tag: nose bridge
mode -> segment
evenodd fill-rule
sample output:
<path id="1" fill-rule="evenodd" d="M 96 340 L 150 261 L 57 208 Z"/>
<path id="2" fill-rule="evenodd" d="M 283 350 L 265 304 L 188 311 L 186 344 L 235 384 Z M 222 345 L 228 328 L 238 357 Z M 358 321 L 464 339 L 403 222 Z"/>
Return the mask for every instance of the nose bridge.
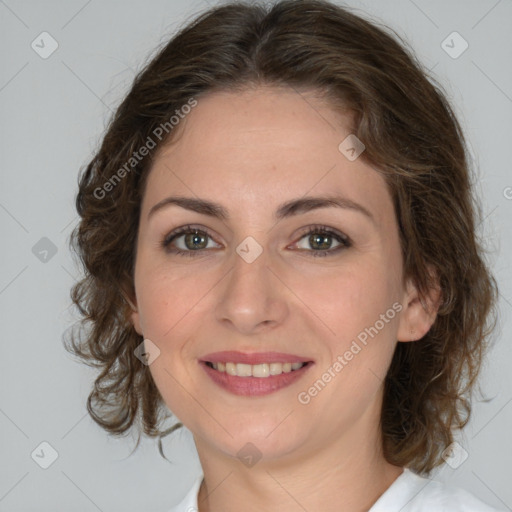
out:
<path id="1" fill-rule="evenodd" d="M 238 330 L 247 334 L 254 330 L 259 329 L 262 325 L 277 324 L 283 321 L 287 313 L 286 299 L 278 281 L 268 267 L 271 266 L 271 256 L 263 247 L 257 248 L 253 241 L 246 240 L 237 247 L 236 252 L 233 256 L 233 267 L 226 278 L 221 296 L 216 311 L 216 315 L 218 320 Z"/>

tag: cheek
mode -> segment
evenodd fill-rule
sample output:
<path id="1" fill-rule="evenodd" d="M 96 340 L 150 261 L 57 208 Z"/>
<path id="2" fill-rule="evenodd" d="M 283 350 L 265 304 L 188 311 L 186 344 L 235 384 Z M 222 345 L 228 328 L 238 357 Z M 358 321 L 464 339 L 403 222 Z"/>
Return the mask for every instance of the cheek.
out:
<path id="1" fill-rule="evenodd" d="M 149 367 L 153 379 L 166 405 L 178 419 L 200 416 L 202 411 L 195 409 L 194 401 L 190 397 L 200 396 L 200 390 L 191 378 L 190 365 L 196 363 L 192 354 L 193 334 L 198 330 L 205 313 L 201 299 L 215 282 L 207 277 L 191 276 L 177 278 L 156 270 L 141 277 L 141 285 L 138 292 L 139 304 L 144 330 L 144 336 L 154 342 L 160 350 L 159 356 Z"/>
<path id="2" fill-rule="evenodd" d="M 396 271 L 399 267 L 380 257 L 370 258 L 356 257 L 348 264 L 331 269 L 323 275 L 295 280 L 292 286 L 305 305 L 302 312 L 309 325 L 308 329 L 323 347 L 320 351 L 321 357 L 307 384 L 312 385 L 320 379 L 319 388 L 328 382 L 317 405 L 335 403 L 352 404 L 352 413 L 356 414 L 360 407 L 364 407 L 378 391 L 387 372 L 396 344 L 396 335 L 400 306 L 397 302 L 399 275 Z"/>
<path id="3" fill-rule="evenodd" d="M 148 266 L 136 276 L 137 297 L 144 333 L 147 338 L 159 340 L 164 344 L 170 338 L 176 339 L 175 332 L 180 329 L 181 325 L 189 322 L 190 318 L 202 312 L 202 299 L 215 285 L 218 280 L 214 275 L 207 273 L 190 272 L 187 270 L 171 272 L 167 264 L 153 267 Z"/>
<path id="4" fill-rule="evenodd" d="M 206 273 L 190 272 L 184 269 L 180 272 L 170 272 L 168 265 L 150 266 L 143 267 L 144 261 L 141 257 L 140 267 L 136 272 L 137 299 L 144 337 L 156 344 L 160 351 L 160 355 L 150 366 L 151 373 L 167 404 L 173 406 L 184 402 L 186 397 L 180 389 L 180 383 L 190 382 L 186 363 L 196 363 L 192 348 L 194 335 L 200 330 L 208 314 L 207 309 L 212 307 L 208 303 L 208 295 L 214 292 L 215 285 L 219 282 L 219 277 Z"/>
<path id="5" fill-rule="evenodd" d="M 290 276 L 291 287 L 302 300 L 304 307 L 317 315 L 318 324 L 323 321 L 325 327 L 335 336 L 345 340 L 356 335 L 366 327 L 372 325 L 379 319 L 380 315 L 385 313 L 399 297 L 398 289 L 399 277 L 396 268 L 379 258 L 356 258 L 346 262 L 342 265 L 308 275 L 301 274 L 294 277 Z"/>

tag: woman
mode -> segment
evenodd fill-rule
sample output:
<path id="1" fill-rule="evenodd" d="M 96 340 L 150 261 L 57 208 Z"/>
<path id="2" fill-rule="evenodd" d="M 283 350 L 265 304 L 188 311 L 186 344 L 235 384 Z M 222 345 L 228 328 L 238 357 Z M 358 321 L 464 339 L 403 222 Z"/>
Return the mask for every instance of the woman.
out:
<path id="1" fill-rule="evenodd" d="M 70 349 L 102 369 L 87 403 L 91 416 L 110 433 L 122 434 L 137 424 L 148 436 L 162 436 L 185 424 L 192 432 L 204 473 L 174 511 L 262 510 L 429 511 L 495 511 L 468 493 L 425 479 L 432 469 L 465 453 L 452 434 L 470 418 L 470 396 L 493 322 L 496 285 L 483 260 L 475 232 L 478 212 L 473 198 L 463 133 L 444 95 L 405 47 L 383 30 L 332 3 L 310 0 L 278 2 L 272 7 L 235 3 L 209 10 L 180 31 L 141 72 L 111 122 L 101 146 L 81 177 L 77 208 L 82 220 L 72 238 L 86 270 L 86 277 L 74 287 L 72 297 L 92 329 Z M 161 427 L 170 410 L 181 422 L 164 431 Z"/>

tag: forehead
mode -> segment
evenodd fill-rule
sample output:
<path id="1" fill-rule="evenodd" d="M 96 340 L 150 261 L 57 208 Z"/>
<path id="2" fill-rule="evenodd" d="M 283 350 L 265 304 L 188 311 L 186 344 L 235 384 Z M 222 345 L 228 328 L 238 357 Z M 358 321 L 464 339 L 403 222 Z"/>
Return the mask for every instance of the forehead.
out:
<path id="1" fill-rule="evenodd" d="M 313 93 L 298 92 L 290 88 L 263 87 L 239 92 L 214 92 L 198 98 L 198 104 L 185 118 L 178 127 L 177 138 L 159 151 L 155 159 L 148 181 L 143 209 L 147 209 L 170 193 L 207 198 L 226 203 L 229 208 L 244 210 L 249 203 L 255 215 L 258 201 L 268 210 L 269 202 L 277 204 L 284 200 L 309 195 L 340 193 L 353 199 L 378 204 L 387 201 L 389 208 L 390 200 L 383 177 L 360 158 L 350 162 L 339 149 L 339 145 L 351 132 L 351 117 L 334 109 L 329 103 Z"/>
<path id="2" fill-rule="evenodd" d="M 251 151 L 251 144 L 256 138 L 260 144 L 300 149 L 305 139 L 325 150 L 333 142 L 325 137 L 328 132 L 335 140 L 345 132 L 349 133 L 349 124 L 353 120 L 347 115 L 342 115 L 334 111 L 333 107 L 313 91 L 300 92 L 288 87 L 276 87 L 265 86 L 236 92 L 223 91 L 206 94 L 198 99 L 198 106 L 185 118 L 182 149 L 201 140 L 202 151 L 215 150 L 219 146 L 235 149 L 241 145 L 246 152 Z M 188 124 L 195 124 L 195 130 L 185 130 Z"/>

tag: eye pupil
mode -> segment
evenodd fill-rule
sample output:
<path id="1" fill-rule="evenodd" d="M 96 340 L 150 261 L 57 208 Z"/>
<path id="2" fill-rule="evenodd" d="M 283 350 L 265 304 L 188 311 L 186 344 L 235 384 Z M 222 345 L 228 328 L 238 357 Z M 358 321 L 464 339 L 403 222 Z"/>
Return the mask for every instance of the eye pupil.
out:
<path id="1" fill-rule="evenodd" d="M 185 244 L 188 249 L 195 250 L 202 249 L 206 247 L 206 236 L 196 232 L 194 233 L 190 233 L 185 236 Z"/>
<path id="2" fill-rule="evenodd" d="M 309 238 L 310 243 L 313 248 L 321 249 L 322 250 L 329 249 L 332 244 L 332 240 L 330 235 L 323 235 L 316 233 L 317 234 L 312 234 Z M 316 245 L 318 244 L 319 246 Z"/>

